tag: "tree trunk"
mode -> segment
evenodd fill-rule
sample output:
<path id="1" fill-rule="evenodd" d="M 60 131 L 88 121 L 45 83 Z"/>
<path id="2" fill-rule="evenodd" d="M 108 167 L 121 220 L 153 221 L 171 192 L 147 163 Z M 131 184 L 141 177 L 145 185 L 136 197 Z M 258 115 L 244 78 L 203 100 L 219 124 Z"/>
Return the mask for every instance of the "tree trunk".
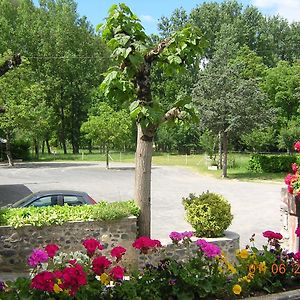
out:
<path id="1" fill-rule="evenodd" d="M 222 177 L 225 178 L 227 177 L 227 169 L 228 163 L 227 165 L 228 151 L 228 137 L 227 132 L 224 132 L 223 135 L 223 154 L 224 152 L 223 168 Z"/>
<path id="2" fill-rule="evenodd" d="M 105 146 L 106 162 L 106 169 L 109 169 L 109 148 L 107 144 Z"/>
<path id="3" fill-rule="evenodd" d="M 42 143 L 42 152 L 40 153 L 44 154 L 45 152 L 45 140 L 43 140 Z"/>
<path id="4" fill-rule="evenodd" d="M 223 152 L 222 149 L 222 133 L 220 130 L 219 135 L 219 160 L 218 167 L 219 169 L 223 169 L 222 153 Z"/>
<path id="5" fill-rule="evenodd" d="M 8 161 L 8 165 L 10 166 L 14 166 L 13 160 L 11 152 L 11 149 L 10 136 L 8 133 L 6 136 L 6 153 Z"/>
<path id="6" fill-rule="evenodd" d="M 142 130 L 141 126 L 138 122 L 137 127 L 138 131 L 137 140 L 136 159 L 135 182 L 135 200 L 137 204 L 141 208 L 141 213 L 138 220 L 139 236 L 150 236 L 151 230 L 151 178 L 151 174 L 153 135 L 146 132 Z"/>
<path id="7" fill-rule="evenodd" d="M 65 118 L 64 109 L 62 105 L 61 108 L 61 128 L 60 137 L 63 150 L 64 154 L 67 154 L 66 140 L 65 135 Z"/>
<path id="8" fill-rule="evenodd" d="M 47 149 L 48 154 L 52 154 L 51 151 L 51 150 L 50 146 L 49 141 L 50 140 L 46 139 L 46 143 Z"/>
<path id="9" fill-rule="evenodd" d="M 35 156 L 37 160 L 39 157 L 39 145 L 37 140 L 35 138 L 34 140 L 34 144 Z"/>
<path id="10" fill-rule="evenodd" d="M 90 139 L 88 142 L 88 148 L 89 154 L 92 154 L 92 142 Z"/>

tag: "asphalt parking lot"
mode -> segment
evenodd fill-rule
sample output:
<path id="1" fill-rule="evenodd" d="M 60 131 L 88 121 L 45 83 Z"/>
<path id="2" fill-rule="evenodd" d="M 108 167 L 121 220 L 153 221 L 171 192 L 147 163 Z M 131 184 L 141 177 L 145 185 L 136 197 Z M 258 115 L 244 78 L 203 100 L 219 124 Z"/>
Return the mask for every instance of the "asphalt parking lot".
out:
<path id="1" fill-rule="evenodd" d="M 280 231 L 280 192 L 282 184 L 247 182 L 217 179 L 202 176 L 189 169 L 177 167 L 154 166 L 152 172 L 152 236 L 158 238 L 164 242 L 168 241 L 168 235 L 172 230 L 180 231 L 192 229 L 184 219 L 184 212 L 181 199 L 191 193 L 201 193 L 207 190 L 221 194 L 231 203 L 234 220 L 229 229 L 240 234 L 242 246 L 246 244 L 252 233 L 256 233 L 256 241 L 258 247 L 265 241 L 260 232 L 266 230 Z M 134 165 L 112 163 L 112 169 L 106 170 L 103 163 L 55 163 L 43 163 L 17 164 L 14 168 L 9 168 L 4 165 L 0 166 L 0 185 L 7 185 L 17 184 L 24 185 L 34 192 L 39 190 L 56 189 L 71 189 L 88 192 L 95 200 L 119 201 L 133 199 L 134 191 Z M 1 186 L 0 187 L 0 203 L 1 201 Z"/>

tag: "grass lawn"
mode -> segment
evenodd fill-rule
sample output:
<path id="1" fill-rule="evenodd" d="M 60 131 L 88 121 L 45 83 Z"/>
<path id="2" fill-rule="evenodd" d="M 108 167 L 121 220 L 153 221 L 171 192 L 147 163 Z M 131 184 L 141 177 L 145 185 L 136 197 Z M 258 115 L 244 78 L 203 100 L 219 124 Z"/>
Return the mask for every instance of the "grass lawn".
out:
<path id="1" fill-rule="evenodd" d="M 183 155 L 163 153 L 155 153 L 153 155 L 153 164 L 158 165 L 183 166 L 189 167 L 203 175 L 217 178 L 221 178 L 221 170 L 208 170 L 209 163 L 205 154 L 187 155 Z M 258 180 L 279 182 L 283 182 L 283 178 L 287 174 L 283 173 L 253 173 L 247 169 L 248 164 L 251 154 L 229 153 L 228 160 L 228 175 L 229 179 L 235 179 L 248 181 L 251 180 Z M 105 155 L 100 153 L 95 152 L 90 155 L 87 150 L 82 152 L 78 155 L 68 154 L 64 155 L 62 152 L 52 155 L 45 154 L 40 156 L 39 161 L 105 161 Z M 110 162 L 123 162 L 134 163 L 134 152 L 110 152 Z"/>

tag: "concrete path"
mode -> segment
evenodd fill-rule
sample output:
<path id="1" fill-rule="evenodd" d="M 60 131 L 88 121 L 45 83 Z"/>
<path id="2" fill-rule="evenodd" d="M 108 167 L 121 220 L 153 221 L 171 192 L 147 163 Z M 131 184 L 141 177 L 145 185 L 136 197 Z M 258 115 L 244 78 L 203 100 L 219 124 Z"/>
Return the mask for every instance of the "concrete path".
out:
<path id="1" fill-rule="evenodd" d="M 238 232 L 241 236 L 241 246 L 245 245 L 253 233 L 257 235 L 256 240 L 257 246 L 261 246 L 265 240 L 260 233 L 265 230 L 280 230 L 280 191 L 284 184 L 261 183 L 216 179 L 202 176 L 189 169 L 177 167 L 154 166 L 152 172 L 152 236 L 164 242 L 168 241 L 168 234 L 172 231 L 182 231 L 192 229 L 184 219 L 184 211 L 181 200 L 190 193 L 200 193 L 208 191 L 220 193 L 231 203 L 234 220 L 229 230 Z M 103 163 L 83 163 L 79 162 L 65 163 L 52 162 L 54 163 L 41 163 L 19 164 L 15 167 L 11 168 L 0 166 L 0 185 L 23 184 L 33 191 L 48 189 L 72 189 L 85 191 L 98 201 L 104 199 L 110 201 L 133 199 L 134 175 L 134 169 L 132 164 L 111 163 L 111 170 L 106 170 Z M 0 203 L 1 201 L 1 185 L 0 187 Z"/>

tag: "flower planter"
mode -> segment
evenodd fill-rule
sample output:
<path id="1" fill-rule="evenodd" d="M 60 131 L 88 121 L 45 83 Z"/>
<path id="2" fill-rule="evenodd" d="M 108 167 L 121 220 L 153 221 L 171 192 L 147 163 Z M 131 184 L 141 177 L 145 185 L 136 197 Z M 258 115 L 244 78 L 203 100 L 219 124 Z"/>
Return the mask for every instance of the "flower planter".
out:
<path id="1" fill-rule="evenodd" d="M 294 299 L 300 299 L 300 289 L 296 289 L 296 290 L 272 294 L 259 296 L 253 297 L 248 298 L 248 299 L 257 300 L 277 300 Z"/>
<path id="2" fill-rule="evenodd" d="M 282 188 L 282 192 L 281 190 L 282 196 L 282 202 L 286 205 L 288 209 L 288 213 L 291 215 L 300 216 L 300 201 L 299 197 L 296 196 L 288 193 L 287 190 L 287 188 Z"/>

